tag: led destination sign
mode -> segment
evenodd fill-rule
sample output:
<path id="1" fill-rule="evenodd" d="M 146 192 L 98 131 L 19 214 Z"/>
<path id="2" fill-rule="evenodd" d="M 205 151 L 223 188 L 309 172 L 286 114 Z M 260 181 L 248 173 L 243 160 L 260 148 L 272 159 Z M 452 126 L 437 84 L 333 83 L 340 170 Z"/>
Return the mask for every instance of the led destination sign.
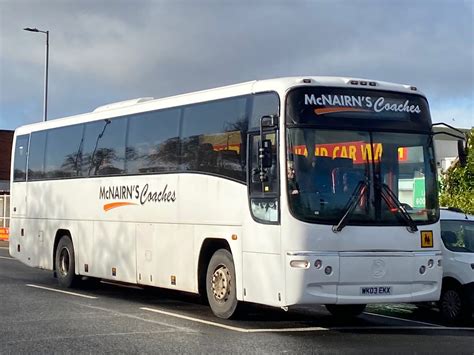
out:
<path id="1" fill-rule="evenodd" d="M 383 112 L 392 112 L 421 113 L 421 109 L 420 106 L 407 100 L 393 99 L 388 99 L 383 96 L 376 97 L 372 96 L 338 95 L 326 94 L 322 94 L 318 96 L 313 94 L 304 94 L 304 105 L 319 106 L 313 110 L 318 115 L 339 112 L 374 112 L 378 113 Z"/>
<path id="2" fill-rule="evenodd" d="M 416 93 L 408 93 L 387 91 L 374 89 L 321 87 L 299 87 L 290 91 L 287 96 L 287 111 L 286 122 L 291 125 L 299 124 L 320 125 L 327 127 L 339 127 L 361 129 L 383 129 L 398 130 L 431 131 L 431 121 L 428 104 L 424 97 Z M 399 125 L 402 120 L 404 125 Z"/>

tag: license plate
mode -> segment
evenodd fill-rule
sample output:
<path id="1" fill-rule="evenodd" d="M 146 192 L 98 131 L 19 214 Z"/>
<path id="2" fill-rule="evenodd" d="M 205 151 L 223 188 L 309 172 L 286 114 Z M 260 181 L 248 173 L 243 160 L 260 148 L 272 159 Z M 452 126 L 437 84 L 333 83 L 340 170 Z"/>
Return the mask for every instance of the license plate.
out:
<path id="1" fill-rule="evenodd" d="M 369 287 L 361 287 L 360 291 L 361 295 L 369 296 L 386 295 L 391 295 L 392 293 L 392 287 L 390 286 L 373 286 Z"/>

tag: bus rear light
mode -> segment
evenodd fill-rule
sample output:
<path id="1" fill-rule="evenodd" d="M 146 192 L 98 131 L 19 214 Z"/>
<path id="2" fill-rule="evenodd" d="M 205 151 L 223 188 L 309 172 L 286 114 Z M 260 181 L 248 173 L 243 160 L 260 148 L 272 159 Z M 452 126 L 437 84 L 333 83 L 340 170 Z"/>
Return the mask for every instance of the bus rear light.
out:
<path id="1" fill-rule="evenodd" d="M 367 82 L 365 81 L 360 81 L 360 85 L 365 86 L 367 85 Z"/>
<path id="2" fill-rule="evenodd" d="M 314 265 L 317 269 L 321 269 L 322 265 L 322 261 L 319 259 L 317 259 L 314 264 Z"/>
<path id="3" fill-rule="evenodd" d="M 424 274 L 426 272 L 426 268 L 423 264 L 421 267 L 420 265 L 419 272 L 420 274 Z"/>
<path id="4" fill-rule="evenodd" d="M 371 86 L 375 87 L 376 86 L 376 82 L 369 82 L 369 86 Z"/>
<path id="5" fill-rule="evenodd" d="M 309 267 L 309 262 L 306 260 L 291 260 L 290 262 L 290 266 L 294 268 L 302 268 L 304 269 Z"/>
<path id="6" fill-rule="evenodd" d="M 328 275 L 332 274 L 332 268 L 331 266 L 327 266 L 324 271 L 325 271 L 325 274 Z"/>
<path id="7" fill-rule="evenodd" d="M 236 240 L 238 239 L 238 236 L 235 234 L 234 233 L 231 237 L 231 239 L 235 241 Z"/>
<path id="8" fill-rule="evenodd" d="M 438 267 L 441 267 L 442 265 L 442 259 L 439 259 L 437 265 L 438 263 Z"/>
<path id="9" fill-rule="evenodd" d="M 20 253 L 20 244 L 18 244 L 17 247 L 17 252 Z"/>
<path id="10" fill-rule="evenodd" d="M 351 80 L 350 83 L 352 85 L 358 85 L 359 82 L 356 80 Z"/>
<path id="11" fill-rule="evenodd" d="M 434 265 L 434 260 L 433 259 L 429 259 L 428 262 L 428 268 L 432 268 Z"/>
<path id="12" fill-rule="evenodd" d="M 411 85 L 410 90 L 415 91 L 417 91 L 417 87 L 413 86 L 412 87 Z"/>

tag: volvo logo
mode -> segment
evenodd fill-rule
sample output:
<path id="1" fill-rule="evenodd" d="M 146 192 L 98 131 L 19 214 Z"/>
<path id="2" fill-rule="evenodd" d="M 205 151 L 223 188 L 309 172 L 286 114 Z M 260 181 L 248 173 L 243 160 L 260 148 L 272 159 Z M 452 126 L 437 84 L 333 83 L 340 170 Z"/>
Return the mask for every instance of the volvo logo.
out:
<path id="1" fill-rule="evenodd" d="M 386 275 L 386 268 L 385 263 L 384 261 L 380 259 L 377 259 L 373 261 L 371 271 L 372 271 L 372 275 L 376 278 L 380 278 Z"/>

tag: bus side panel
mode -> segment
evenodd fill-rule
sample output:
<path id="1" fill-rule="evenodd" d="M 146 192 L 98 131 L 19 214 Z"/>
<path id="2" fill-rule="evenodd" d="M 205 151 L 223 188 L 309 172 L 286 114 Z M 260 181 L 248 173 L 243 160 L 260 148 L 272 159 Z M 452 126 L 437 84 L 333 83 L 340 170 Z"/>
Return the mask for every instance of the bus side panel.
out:
<path id="1" fill-rule="evenodd" d="M 156 235 L 155 237 L 155 224 L 147 223 L 135 224 L 136 251 L 137 263 L 137 283 L 145 285 L 154 285 L 157 278 L 155 272 L 157 268 L 157 257 L 155 254 Z"/>
<path id="2" fill-rule="evenodd" d="M 276 306 L 281 306 L 281 300 L 284 299 L 284 284 L 283 269 L 281 253 L 281 229 L 280 225 L 271 225 L 259 223 L 253 220 L 249 213 L 246 220 L 244 231 L 245 237 L 243 243 L 243 269 L 244 301 L 259 303 Z"/>
<path id="3" fill-rule="evenodd" d="M 178 175 L 178 186 L 176 197 L 179 205 L 178 212 L 178 221 L 182 223 L 198 225 L 242 225 L 244 208 L 247 209 L 247 189 L 245 185 L 217 177 L 207 175 L 187 173 Z"/>
<path id="4" fill-rule="evenodd" d="M 22 217 L 26 216 L 26 211 L 27 203 L 26 205 L 27 182 L 16 182 L 11 184 L 10 217 L 10 232 L 9 237 L 10 255 L 29 265 L 27 255 L 21 252 L 22 245 L 28 241 L 25 238 L 20 236 L 26 227 L 26 219 Z M 18 245 L 20 245 L 20 252 L 18 252 Z"/>
<path id="5" fill-rule="evenodd" d="M 137 259 L 137 277 L 138 283 L 148 285 L 181 290 L 189 292 L 197 292 L 197 288 L 194 275 L 195 275 L 193 255 L 194 246 L 193 241 L 193 236 L 194 226 L 188 225 L 166 224 L 136 224 L 136 231 Z"/>
<path id="6" fill-rule="evenodd" d="M 15 182 L 11 184 L 11 199 L 10 204 L 11 208 L 10 215 L 12 219 L 16 217 L 22 217 L 26 216 L 27 210 L 27 198 L 28 184 L 25 182 Z"/>
<path id="7" fill-rule="evenodd" d="M 252 302 L 264 304 L 272 306 L 280 306 L 284 295 L 284 290 L 282 273 L 281 256 L 276 254 L 268 254 L 248 252 L 243 252 L 243 263 L 244 281 L 245 295 L 244 300 L 248 302 Z"/>
<path id="8" fill-rule="evenodd" d="M 136 254 L 135 231 L 135 225 L 131 223 L 115 222 L 94 222 L 94 237 L 93 262 L 98 275 L 103 278 L 132 283 L 136 283 Z"/>
<path id="9" fill-rule="evenodd" d="M 10 233 L 10 255 L 15 258 L 16 258 L 27 265 L 33 267 L 39 267 L 39 259 L 42 252 L 44 255 L 42 242 L 40 245 L 40 239 L 37 234 L 38 227 L 35 225 L 38 221 L 19 217 L 12 218 Z"/>
<path id="10" fill-rule="evenodd" d="M 94 246 L 94 223 L 91 221 L 84 221 L 76 223 L 76 229 L 70 230 L 73 240 L 76 258 L 76 274 L 99 277 L 97 263 L 94 263 L 93 258 L 94 250 L 96 250 L 96 246 Z"/>

